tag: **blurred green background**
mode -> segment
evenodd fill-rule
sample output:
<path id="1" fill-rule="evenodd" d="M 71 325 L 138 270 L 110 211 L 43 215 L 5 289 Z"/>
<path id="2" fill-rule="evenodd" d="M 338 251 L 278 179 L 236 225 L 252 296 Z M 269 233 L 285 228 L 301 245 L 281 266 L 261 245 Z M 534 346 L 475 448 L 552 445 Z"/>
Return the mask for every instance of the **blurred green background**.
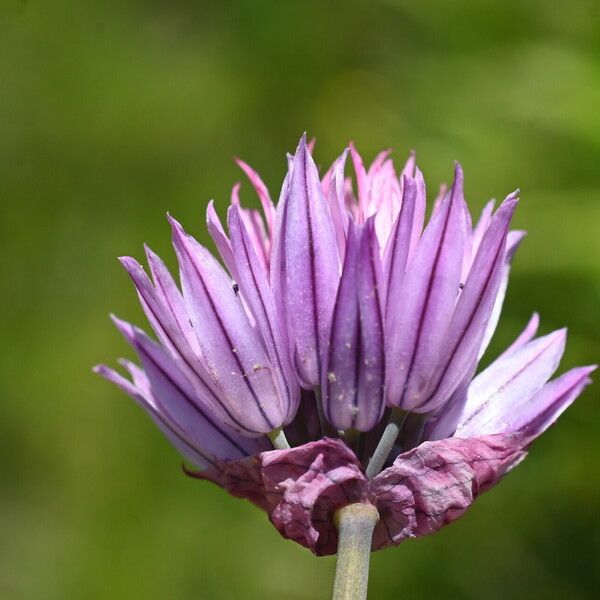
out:
<path id="1" fill-rule="evenodd" d="M 203 240 L 205 202 L 214 197 L 222 214 L 233 182 L 243 179 L 230 158 L 239 154 L 261 172 L 276 197 L 285 170 L 285 156 L 304 130 L 317 137 L 317 161 L 327 165 L 352 138 L 369 160 L 381 148 L 393 146 L 399 164 L 413 147 L 432 193 L 460 159 L 465 169 L 468 200 L 477 211 L 489 197 L 502 197 L 518 186 L 523 194 L 515 225 L 530 231 L 515 263 L 504 316 L 490 356 L 513 338 L 534 309 L 541 312 L 543 333 L 567 324 L 571 335 L 561 369 L 597 361 L 600 354 L 600 1 L 531 1 L 340 2 L 276 1 L 245 2 L 137 1 L 54 2 L 3 0 L 0 12 L 0 264 L 2 269 L 0 375 L 0 597 L 5 599 L 328 598 L 334 564 L 280 538 L 260 511 L 212 486 L 183 477 L 179 458 L 131 400 L 91 373 L 91 365 L 131 353 L 107 319 L 109 310 L 145 326 L 133 289 L 114 257 L 128 253 L 140 258 L 144 241 L 174 264 L 165 213 L 168 209 Z M 458 522 L 434 536 L 375 554 L 372 563 L 371 598 L 592 598 L 598 590 L 598 388 L 597 384 L 535 445 L 528 460 Z M 244 182 L 242 196 L 248 204 L 257 201 Z"/>

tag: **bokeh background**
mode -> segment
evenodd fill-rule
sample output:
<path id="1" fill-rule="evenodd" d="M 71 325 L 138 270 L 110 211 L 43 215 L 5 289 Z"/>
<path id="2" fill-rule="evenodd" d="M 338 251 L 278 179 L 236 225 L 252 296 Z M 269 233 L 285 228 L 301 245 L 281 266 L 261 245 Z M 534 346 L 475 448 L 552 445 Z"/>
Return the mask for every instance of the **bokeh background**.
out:
<path id="1" fill-rule="evenodd" d="M 230 158 L 238 154 L 258 169 L 276 196 L 284 173 L 284 157 L 304 130 L 317 137 L 316 159 L 327 165 L 351 138 L 369 159 L 381 148 L 393 146 L 399 164 L 413 147 L 432 190 L 450 178 L 455 158 L 465 166 L 467 199 L 477 211 L 489 197 L 501 198 L 518 186 L 523 192 L 515 226 L 531 231 L 515 261 L 504 317 L 489 357 L 514 338 L 533 310 L 541 311 L 543 333 L 567 324 L 571 335 L 561 369 L 597 361 L 600 355 L 600 1 L 527 0 L 333 2 L 287 1 L 63 1 L 3 0 L 0 11 L 0 285 L 0 597 L 8 599 L 130 599 L 328 598 L 334 564 L 280 538 L 261 512 L 217 489 L 182 476 L 179 458 L 131 400 L 91 373 L 92 364 L 132 354 L 107 319 L 110 311 L 144 325 L 134 290 L 114 257 L 125 254 L 141 257 L 144 241 L 174 264 L 165 212 L 169 210 L 203 241 L 205 204 L 212 197 L 223 212 L 233 182 L 243 179 Z M 598 458 L 598 385 L 594 386 L 535 445 L 528 460 L 458 522 L 433 536 L 373 555 L 371 598 L 592 598 L 598 590 L 599 495 Z M 257 202 L 246 182 L 241 193 L 248 204 Z"/>

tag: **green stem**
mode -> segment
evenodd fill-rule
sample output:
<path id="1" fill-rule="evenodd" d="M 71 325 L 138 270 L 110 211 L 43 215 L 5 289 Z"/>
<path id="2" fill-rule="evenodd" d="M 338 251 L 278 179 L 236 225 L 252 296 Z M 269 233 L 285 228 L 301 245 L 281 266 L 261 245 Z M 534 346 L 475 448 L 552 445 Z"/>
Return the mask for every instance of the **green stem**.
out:
<path id="1" fill-rule="evenodd" d="M 369 565 L 373 530 L 379 519 L 379 514 L 373 505 L 361 503 L 346 505 L 335 513 L 334 522 L 339 532 L 336 569 L 332 600 L 365 600 L 367 596 Z"/>
<path id="2" fill-rule="evenodd" d="M 407 417 L 408 413 L 403 411 L 393 411 L 390 422 L 386 427 L 378 444 L 368 464 L 365 472 L 368 479 L 375 477 L 382 469 L 396 441 L 402 426 Z"/>
<path id="3" fill-rule="evenodd" d="M 279 428 L 267 434 L 269 437 L 275 449 L 290 449 L 290 446 L 285 434 L 281 428 Z"/>

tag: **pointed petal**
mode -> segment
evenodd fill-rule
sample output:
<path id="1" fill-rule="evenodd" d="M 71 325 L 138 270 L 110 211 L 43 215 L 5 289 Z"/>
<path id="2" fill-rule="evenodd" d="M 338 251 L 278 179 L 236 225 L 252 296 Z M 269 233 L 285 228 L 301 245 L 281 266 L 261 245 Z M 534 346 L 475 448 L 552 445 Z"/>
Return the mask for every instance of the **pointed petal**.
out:
<path id="1" fill-rule="evenodd" d="M 331 325 L 331 332 L 322 379 L 323 405 L 327 419 L 337 429 L 354 429 L 367 432 L 378 423 L 385 407 L 383 398 L 384 364 L 382 307 L 379 295 L 379 249 L 372 243 L 375 239 L 373 220 L 371 218 L 363 228 L 350 224 L 347 252 Z"/>
<path id="2" fill-rule="evenodd" d="M 197 339 L 193 342 L 188 341 L 188 336 L 195 335 L 191 330 L 186 308 L 177 304 L 176 299 L 172 305 L 165 301 L 165 293 L 173 297 L 173 290 L 160 292 L 152 284 L 141 265 L 134 259 L 130 257 L 120 257 L 120 261 L 130 276 L 137 290 L 141 305 L 153 329 L 160 340 L 174 357 L 181 357 L 189 367 L 191 371 L 202 377 L 206 374 L 202 366 Z M 165 272 L 157 272 L 157 275 L 166 288 L 170 285 L 165 278 Z M 159 267 L 153 259 L 155 270 Z"/>
<path id="3" fill-rule="evenodd" d="M 300 379 L 307 388 L 319 385 L 322 356 L 340 275 L 338 250 L 328 207 L 323 197 L 316 167 L 306 147 L 304 136 L 300 142 L 295 157 L 287 195 L 284 206 L 278 215 L 279 223 L 276 228 L 278 233 L 276 273 L 271 273 L 281 281 L 275 284 L 276 294 L 282 295 L 292 347 L 294 365 Z"/>
<path id="4" fill-rule="evenodd" d="M 277 314 L 272 292 L 266 274 L 261 266 L 237 207 L 233 206 L 229 209 L 228 221 L 239 286 L 254 315 L 272 366 L 272 374 L 278 386 L 281 398 L 285 400 L 285 424 L 289 423 L 297 410 L 299 399 L 299 389 L 293 373 L 289 355 L 289 344 L 281 316 Z"/>
<path id="5" fill-rule="evenodd" d="M 400 210 L 402 194 L 402 186 L 397 177 L 392 161 L 388 160 L 375 173 L 370 182 L 370 196 L 367 217 L 375 215 L 375 223 L 377 235 L 383 249 L 387 242 L 394 223 Z"/>
<path id="6" fill-rule="evenodd" d="M 410 238 L 410 246 L 407 266 L 410 265 L 423 231 L 426 208 L 426 186 L 422 172 L 416 166 L 415 175 L 415 180 L 417 184 L 417 192 L 415 200 L 415 207 L 413 215 L 413 219 L 412 230 Z"/>
<path id="7" fill-rule="evenodd" d="M 384 255 L 384 262 L 386 289 L 386 305 L 397 307 L 400 303 L 400 293 L 407 266 L 411 240 L 411 234 L 414 222 L 414 215 L 417 196 L 417 182 L 411 178 L 404 177 L 402 202 L 400 211 L 392 229 Z"/>
<path id="8" fill-rule="evenodd" d="M 485 233 L 491 221 L 495 204 L 494 200 L 490 200 L 484 207 L 480 217 L 472 233 L 472 256 L 474 258 Z"/>
<path id="9" fill-rule="evenodd" d="M 145 250 L 148 263 L 154 284 L 154 288 L 158 297 L 162 300 L 163 305 L 169 309 L 181 333 L 195 356 L 200 356 L 200 352 L 196 336 L 190 323 L 189 317 L 181 293 L 178 288 L 169 271 L 160 257 L 156 254 L 145 244 Z"/>
<path id="10" fill-rule="evenodd" d="M 590 375 L 598 366 L 593 365 L 573 369 L 545 385 L 542 390 L 527 402 L 523 402 L 516 406 L 506 415 L 508 419 L 501 422 L 507 431 L 524 431 L 527 435 L 538 436 L 554 423 L 558 418 L 573 402 L 581 393 L 585 387 L 591 383 Z"/>
<path id="11" fill-rule="evenodd" d="M 144 394 L 118 373 L 104 365 L 99 365 L 93 369 L 99 375 L 117 385 L 138 403 L 149 415 L 152 420 L 169 441 L 178 451 L 183 456 L 194 464 L 201 468 L 205 468 L 216 464 L 216 457 L 210 455 L 207 451 L 203 452 L 194 446 L 194 442 L 187 438 L 186 434 L 178 429 L 174 424 L 170 422 L 157 410 L 151 397 Z"/>
<path id="12" fill-rule="evenodd" d="M 367 206 L 369 198 L 369 182 L 362 158 L 356 149 L 353 142 L 350 142 L 349 148 L 356 176 L 358 203 L 358 222 L 362 223 L 366 214 Z"/>
<path id="13" fill-rule="evenodd" d="M 427 411 L 427 393 L 432 373 L 431 366 L 437 364 L 442 347 L 442 342 L 452 315 L 456 299 L 461 270 L 465 230 L 462 187 L 462 171 L 457 164 L 452 192 L 444 201 L 439 210 L 431 219 L 421 239 L 413 261 L 404 279 L 398 303 L 387 305 L 386 312 L 390 317 L 386 322 L 386 366 L 388 403 L 409 410 Z"/>
<path id="14" fill-rule="evenodd" d="M 113 318 L 116 325 L 138 354 L 144 367 L 143 371 L 128 361 L 123 361 L 134 378 L 133 384 L 115 372 L 103 366 L 98 367 L 96 371 L 106 378 L 114 382 L 131 396 L 143 407 L 178 450 L 195 463 L 205 466 L 219 459 L 235 459 L 257 452 L 264 447 L 265 442 L 242 436 L 220 424 L 214 413 L 194 391 L 170 358 L 140 330 L 121 320 Z"/>
<path id="15" fill-rule="evenodd" d="M 234 159 L 238 165 L 244 172 L 253 186 L 258 196 L 262 206 L 268 228 L 269 236 L 272 237 L 274 225 L 275 213 L 275 209 L 266 186 L 256 171 L 252 169 L 249 165 L 239 158 Z"/>
<path id="16" fill-rule="evenodd" d="M 430 396 L 427 404 L 431 409 L 435 409 L 449 399 L 460 383 L 467 376 L 472 376 L 469 372 L 476 363 L 477 354 L 480 347 L 483 335 L 491 314 L 501 281 L 505 250 L 505 245 L 509 224 L 517 204 L 517 199 L 509 198 L 503 203 L 494 216 L 479 247 L 473 265 L 459 299 L 451 321 L 447 336 L 442 345 L 443 350 L 437 367 L 431 367 L 434 372 L 433 385 L 429 390 Z"/>
<path id="17" fill-rule="evenodd" d="M 529 342 L 535 337 L 539 326 L 539 317 L 538 313 L 533 313 L 533 314 L 525 328 L 510 346 L 501 354 L 500 354 L 496 360 L 506 357 L 516 351 Z"/>
<path id="18" fill-rule="evenodd" d="M 496 429 L 499 423 L 508 416 L 517 403 L 526 401 L 537 393 L 555 371 L 564 351 L 567 330 L 562 329 L 532 341 L 513 353 L 495 361 L 475 378 L 469 387 L 465 406 L 455 435 L 459 437 L 470 437 L 499 432 Z"/>
<path id="19" fill-rule="evenodd" d="M 331 217 L 332 223 L 335 233 L 340 261 L 343 261 L 346 248 L 346 240 L 349 218 L 345 207 L 344 188 L 344 168 L 348 151 L 347 148 L 332 166 L 331 174 L 326 195 Z"/>
<path id="20" fill-rule="evenodd" d="M 233 458 L 254 453 L 264 447 L 264 440 L 243 436 L 223 424 L 205 397 L 197 393 L 191 386 L 168 355 L 141 330 L 113 316 L 114 323 L 130 345 L 134 348 L 140 359 L 146 381 L 143 385 L 139 384 L 141 373 L 134 368 L 138 382 L 138 388 L 145 396 L 146 401 L 175 429 L 184 432 L 194 447 L 206 449 L 216 458 Z M 126 363 L 131 372 L 132 367 Z"/>
<path id="21" fill-rule="evenodd" d="M 416 152 L 413 150 L 411 150 L 402 171 L 401 176 L 411 177 L 411 178 L 415 177 L 416 161 Z"/>
<path id="22" fill-rule="evenodd" d="M 497 295 L 490 319 L 489 319 L 478 356 L 478 360 L 482 357 L 487 349 L 495 331 L 499 321 L 508 284 L 512 260 L 516 251 L 520 245 L 527 232 L 515 230 L 508 233 L 506 244 L 505 262 L 502 279 Z"/>
<path id="23" fill-rule="evenodd" d="M 467 399 L 467 391 L 476 368 L 476 361 L 473 361 L 472 367 L 447 402 L 441 406 L 431 414 L 424 431 L 424 439 L 435 440 L 451 437 L 459 424 Z M 517 338 L 496 360 L 506 357 L 532 340 L 537 331 L 539 320 L 538 313 L 534 313 L 526 327 Z"/>
<path id="24" fill-rule="evenodd" d="M 180 224 L 170 218 L 173 229 L 173 240 L 180 264 L 184 299 L 195 329 L 200 347 L 214 386 L 220 391 L 220 398 L 232 421 L 232 426 L 241 427 L 250 432 L 267 433 L 279 427 L 283 422 L 285 414 L 271 375 L 269 362 L 258 335 L 251 325 L 240 298 L 232 289 L 230 279 L 209 252 L 183 230 Z"/>
<path id="25" fill-rule="evenodd" d="M 208 203 L 206 215 L 206 220 L 208 231 L 214 242 L 226 267 L 235 278 L 234 261 L 232 255 L 231 244 L 229 239 L 226 234 L 214 207 L 214 201 L 212 200 Z"/>

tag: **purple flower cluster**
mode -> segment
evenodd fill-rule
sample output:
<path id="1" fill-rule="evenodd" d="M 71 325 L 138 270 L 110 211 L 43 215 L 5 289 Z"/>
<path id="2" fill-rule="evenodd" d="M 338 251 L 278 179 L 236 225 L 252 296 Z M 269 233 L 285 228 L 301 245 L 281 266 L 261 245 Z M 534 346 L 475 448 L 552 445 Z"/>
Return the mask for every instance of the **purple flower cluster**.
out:
<path id="1" fill-rule="evenodd" d="M 289 163 L 277 207 L 256 171 L 238 160 L 260 199 L 262 211 L 241 207 L 238 184 L 234 187 L 225 230 L 211 202 L 207 210 L 207 224 L 224 266 L 170 217 L 180 271 L 181 291 L 159 257 L 146 247 L 150 277 L 132 257 L 120 259 L 135 284 L 143 309 L 159 341 L 154 343 L 142 330 L 114 317 L 115 324 L 140 357 L 141 367 L 123 360 L 129 379 L 102 365 L 95 370 L 134 397 L 183 456 L 203 470 L 194 476 L 214 481 L 235 495 L 249 499 L 268 512 L 279 532 L 321 554 L 335 553 L 337 538 L 331 515 L 343 505 L 357 501 L 373 503 L 381 516 L 373 540 L 374 549 L 437 530 L 463 513 L 475 498 L 524 457 L 528 445 L 568 407 L 588 383 L 592 367 L 578 367 L 549 382 L 565 349 L 565 329 L 535 338 L 539 318 L 535 315 L 515 342 L 488 367 L 477 374 L 477 366 L 496 328 L 506 290 L 511 260 L 525 232 L 508 230 L 518 199 L 514 192 L 496 209 L 489 202 L 474 225 L 463 196 L 463 172 L 457 164 L 451 189 L 441 187 L 426 226 L 426 184 L 412 154 L 398 177 L 388 151 L 380 153 L 367 170 L 353 144 L 349 148 L 357 189 L 344 172 L 348 149 L 321 178 L 304 136 Z M 397 426 L 381 472 L 370 473 L 367 467 L 389 423 Z"/>

